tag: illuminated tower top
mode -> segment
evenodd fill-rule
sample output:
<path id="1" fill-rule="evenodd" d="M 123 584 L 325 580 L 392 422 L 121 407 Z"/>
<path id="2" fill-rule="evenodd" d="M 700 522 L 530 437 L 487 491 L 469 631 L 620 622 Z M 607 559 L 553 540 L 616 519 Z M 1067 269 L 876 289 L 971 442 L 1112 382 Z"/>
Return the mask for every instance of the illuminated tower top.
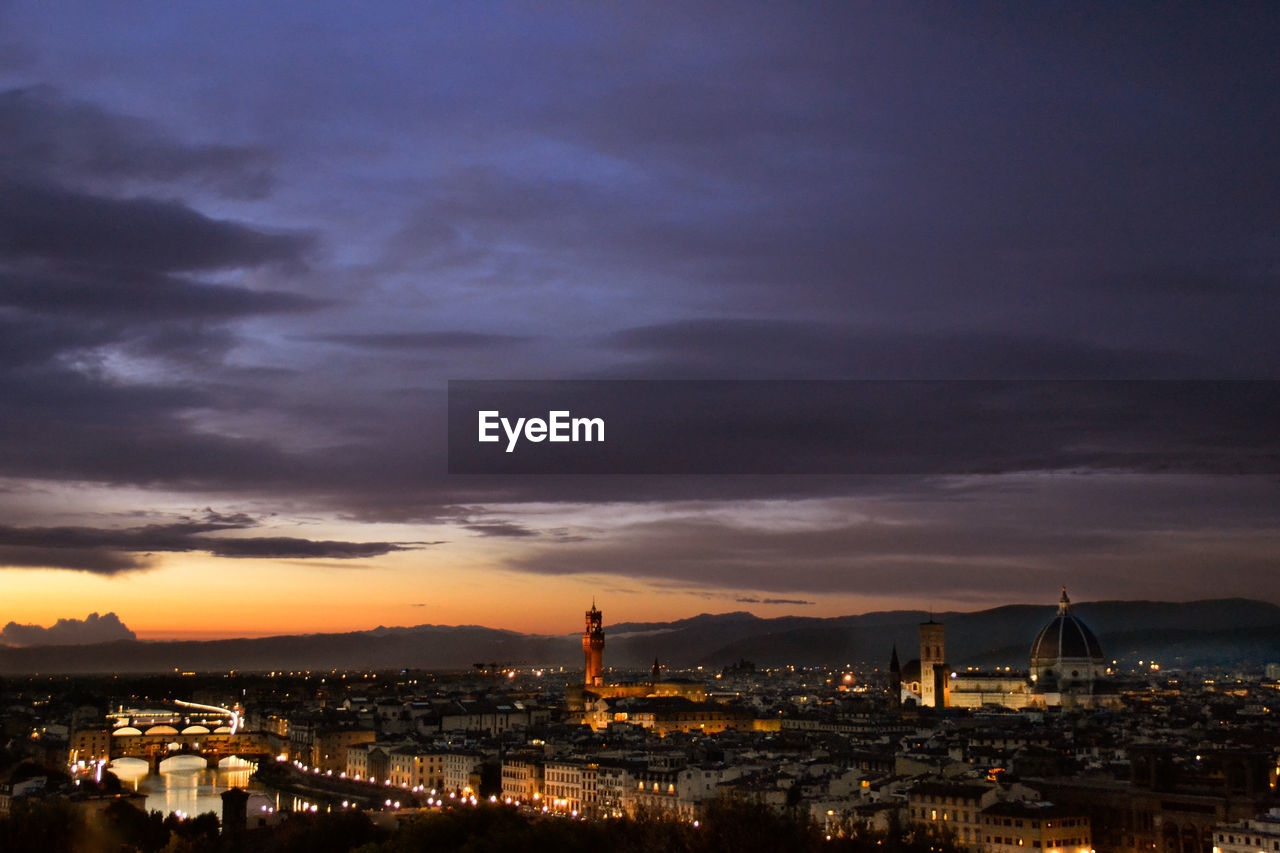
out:
<path id="1" fill-rule="evenodd" d="M 603 654 L 605 643 L 605 638 L 602 619 L 602 612 L 597 609 L 593 600 L 591 609 L 585 613 L 585 627 L 583 635 L 583 646 L 585 662 L 585 670 L 584 681 L 587 686 L 596 686 L 603 685 Z"/>
<path id="2" fill-rule="evenodd" d="M 945 648 L 945 630 L 943 625 L 932 620 L 920 624 L 920 659 L 922 664 L 940 664 L 946 661 Z"/>

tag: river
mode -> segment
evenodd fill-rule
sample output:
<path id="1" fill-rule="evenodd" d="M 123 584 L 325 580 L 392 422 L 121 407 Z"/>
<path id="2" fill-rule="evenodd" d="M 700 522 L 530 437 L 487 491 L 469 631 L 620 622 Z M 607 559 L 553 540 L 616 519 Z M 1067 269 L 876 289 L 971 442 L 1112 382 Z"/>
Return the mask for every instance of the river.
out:
<path id="1" fill-rule="evenodd" d="M 218 769 L 209 769 L 203 757 L 183 755 L 167 759 L 158 774 L 149 773 L 147 761 L 123 757 L 115 760 L 110 765 L 111 771 L 119 778 L 123 786 L 146 795 L 146 811 L 192 816 L 211 811 L 221 819 L 222 804 L 220 794 L 233 787 L 245 788 L 251 795 L 248 808 L 250 814 L 272 811 L 309 809 L 312 803 L 294 795 L 272 791 L 249 779 L 255 767 L 252 763 L 236 758 L 226 759 Z"/>

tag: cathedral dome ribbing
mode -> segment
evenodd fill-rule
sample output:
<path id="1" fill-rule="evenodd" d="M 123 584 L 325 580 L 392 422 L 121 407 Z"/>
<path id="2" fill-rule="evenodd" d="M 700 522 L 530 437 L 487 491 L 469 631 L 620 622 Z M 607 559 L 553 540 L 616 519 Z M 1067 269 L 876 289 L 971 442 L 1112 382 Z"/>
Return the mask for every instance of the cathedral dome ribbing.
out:
<path id="1" fill-rule="evenodd" d="M 1057 616 L 1040 631 L 1031 646 L 1031 669 L 1035 672 L 1051 668 L 1061 670 L 1066 665 L 1092 664 L 1099 667 L 1105 665 L 1101 645 L 1092 631 L 1070 611 L 1070 603 L 1064 586 Z"/>

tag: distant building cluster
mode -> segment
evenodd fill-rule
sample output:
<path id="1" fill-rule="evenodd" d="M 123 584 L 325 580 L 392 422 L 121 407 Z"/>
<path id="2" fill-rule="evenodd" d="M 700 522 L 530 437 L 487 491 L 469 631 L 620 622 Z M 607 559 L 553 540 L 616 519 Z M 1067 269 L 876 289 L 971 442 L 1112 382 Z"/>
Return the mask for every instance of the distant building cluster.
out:
<path id="1" fill-rule="evenodd" d="M 1029 670 L 982 673 L 952 671 L 946 662 L 944 626 L 931 620 L 920 625 L 920 657 L 899 668 L 896 648 L 891 651 L 890 671 L 898 673 L 901 702 L 932 708 L 979 708 L 997 706 L 1016 710 L 1057 708 L 1078 709 L 1119 708 L 1122 700 L 1108 678 L 1110 672 L 1097 637 L 1071 610 L 1067 591 L 1063 586 L 1056 616 L 1037 633 L 1031 645 Z"/>
<path id="2" fill-rule="evenodd" d="M 593 605 L 587 613 L 582 645 L 585 655 L 583 685 L 568 687 L 565 707 L 585 725 L 601 731 L 613 723 L 628 723 L 642 727 L 659 735 L 692 731 L 711 733 L 732 729 L 777 729 L 777 721 L 759 719 L 747 709 L 731 707 L 721 703 L 707 701 L 706 682 L 694 679 L 662 678 L 660 661 L 655 660 L 648 679 L 605 683 L 603 660 L 605 641 L 602 613 Z"/>
<path id="3" fill-rule="evenodd" d="M 66 798 L 93 810 L 133 792 L 103 793 L 94 786 L 115 759 L 144 757 L 155 772 L 176 756 L 200 755 L 213 767 L 233 756 L 257 761 L 259 772 L 251 791 L 227 795 L 224 828 L 233 833 L 269 833 L 289 816 L 284 791 L 311 811 L 359 808 L 390 820 L 420 811 L 496 803 L 531 812 L 583 819 L 662 814 L 697 823 L 722 799 L 780 810 L 803 810 L 830 837 L 924 833 L 934 846 L 980 853 L 1279 853 L 1280 683 L 1271 667 L 1242 671 L 1108 665 L 1097 636 L 1075 615 L 1064 589 L 1056 613 L 1031 637 L 1026 669 L 978 673 L 948 661 L 946 627 L 932 618 L 919 626 L 920 656 L 901 665 L 893 647 L 888 666 L 764 666 L 741 660 L 716 672 L 672 671 L 657 661 L 645 672 L 619 672 L 606 666 L 604 614 L 592 603 L 583 628 L 583 671 L 497 663 L 472 672 L 212 674 L 167 682 L 190 693 L 161 700 L 153 681 L 105 678 L 96 687 L 115 692 L 109 706 L 82 705 L 80 680 L 10 679 L 2 687 L 4 752 L 0 752 L 0 817 L 23 799 Z"/>

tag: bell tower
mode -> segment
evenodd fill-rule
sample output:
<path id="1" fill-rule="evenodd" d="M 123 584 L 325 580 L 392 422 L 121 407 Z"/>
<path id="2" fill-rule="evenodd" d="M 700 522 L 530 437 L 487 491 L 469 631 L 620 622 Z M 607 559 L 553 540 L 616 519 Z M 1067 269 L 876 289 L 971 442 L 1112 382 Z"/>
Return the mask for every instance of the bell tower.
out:
<path id="1" fill-rule="evenodd" d="M 948 706 L 950 682 L 945 653 L 945 634 L 943 625 L 931 619 L 919 625 L 920 637 L 920 668 L 921 706 L 943 708 Z"/>
<path id="2" fill-rule="evenodd" d="M 583 647 L 585 659 L 585 672 L 584 685 L 589 686 L 603 686 L 603 656 L 605 640 L 602 624 L 602 612 L 597 609 L 593 600 L 592 608 L 585 613 L 585 629 L 583 635 Z"/>

